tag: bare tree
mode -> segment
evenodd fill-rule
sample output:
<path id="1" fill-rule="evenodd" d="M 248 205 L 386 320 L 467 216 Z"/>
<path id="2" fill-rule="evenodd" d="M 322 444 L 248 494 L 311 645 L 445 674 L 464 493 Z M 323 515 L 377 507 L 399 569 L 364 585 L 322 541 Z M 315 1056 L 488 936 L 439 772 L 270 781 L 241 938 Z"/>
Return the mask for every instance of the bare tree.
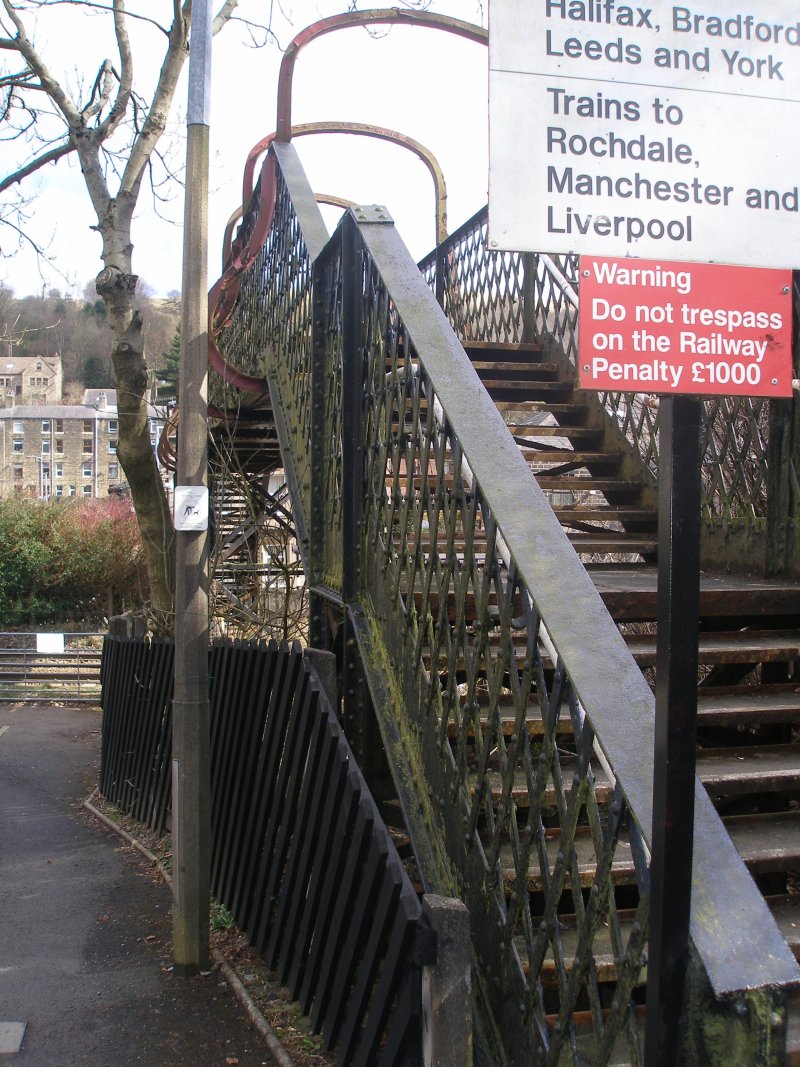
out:
<path id="1" fill-rule="evenodd" d="M 108 311 L 119 412 L 119 457 L 128 480 L 141 531 L 151 586 L 153 623 L 157 629 L 171 629 L 174 585 L 174 539 L 168 505 L 151 446 L 147 404 L 147 369 L 144 353 L 143 321 L 135 302 L 137 277 L 133 272 L 132 220 L 142 188 L 159 156 L 159 150 L 181 70 L 188 55 L 192 0 L 152 0 L 136 12 L 127 10 L 125 0 L 0 0 L 0 48 L 9 54 L 10 67 L 0 72 L 0 131 L 5 139 L 25 139 L 31 154 L 19 168 L 1 179 L 0 219 L 24 234 L 24 224 L 12 222 L 8 204 L 14 196 L 24 206 L 20 190 L 26 179 L 68 155 L 76 154 L 97 222 L 95 227 L 101 238 L 103 267 L 96 279 L 97 290 Z M 112 21 L 115 56 L 106 59 L 76 88 L 56 76 L 36 43 L 35 25 L 43 23 L 56 6 L 76 8 Z M 134 53 L 130 31 L 133 18 L 144 23 L 163 40 L 160 70 L 148 101 L 142 98 L 134 80 Z M 234 15 L 240 0 L 223 0 L 212 25 L 215 34 L 233 19 L 244 22 L 251 33 L 254 25 Z M 159 23 L 153 15 L 164 10 L 170 22 Z M 269 26 L 261 26 L 264 41 L 270 37 Z"/>

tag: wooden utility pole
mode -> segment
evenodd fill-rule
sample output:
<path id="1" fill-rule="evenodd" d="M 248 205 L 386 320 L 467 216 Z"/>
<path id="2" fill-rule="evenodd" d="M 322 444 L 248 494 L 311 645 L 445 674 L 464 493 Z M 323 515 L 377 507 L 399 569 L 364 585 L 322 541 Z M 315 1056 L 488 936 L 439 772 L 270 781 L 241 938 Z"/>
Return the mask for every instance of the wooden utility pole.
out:
<path id="1" fill-rule="evenodd" d="M 210 0 L 198 0 L 192 11 L 183 250 L 181 343 L 179 390 L 178 468 L 175 507 L 176 545 L 176 635 L 173 716 L 173 762 L 172 819 L 174 888 L 173 947 L 175 971 L 187 976 L 209 968 L 210 849 L 210 744 L 208 678 L 208 558 L 207 407 L 208 326 L 207 279 L 210 66 L 212 29 Z"/>

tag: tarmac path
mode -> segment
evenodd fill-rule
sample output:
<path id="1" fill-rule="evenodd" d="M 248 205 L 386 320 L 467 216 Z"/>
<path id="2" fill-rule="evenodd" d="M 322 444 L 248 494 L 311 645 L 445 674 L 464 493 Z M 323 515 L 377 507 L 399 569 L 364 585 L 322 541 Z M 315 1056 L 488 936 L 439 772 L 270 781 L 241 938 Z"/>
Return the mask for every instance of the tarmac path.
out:
<path id="1" fill-rule="evenodd" d="M 217 1067 L 252 1067 L 270 1062 L 261 1039 L 220 974 L 183 979 L 171 973 L 171 901 L 168 889 L 143 858 L 97 822 L 81 806 L 96 784 L 100 743 L 100 712 L 94 709 L 0 703 L 0 1067 Z M 21 1050 L 13 1050 L 2 1055 L 3 1039 L 9 1040 L 8 1022 L 27 1023 Z"/>

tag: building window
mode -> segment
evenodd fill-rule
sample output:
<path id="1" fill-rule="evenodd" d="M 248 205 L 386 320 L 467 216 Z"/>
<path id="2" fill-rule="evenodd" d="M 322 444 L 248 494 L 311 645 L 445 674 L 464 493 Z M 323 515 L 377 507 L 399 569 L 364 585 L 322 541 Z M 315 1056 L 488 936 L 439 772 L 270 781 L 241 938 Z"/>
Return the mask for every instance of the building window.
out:
<path id="1" fill-rule="evenodd" d="M 117 463 L 109 463 L 108 471 L 108 475 L 110 480 L 117 480 L 119 476 L 119 467 Z"/>
<path id="2" fill-rule="evenodd" d="M 42 419 L 41 430 L 42 434 L 49 434 L 51 430 L 51 419 Z"/>
<path id="3" fill-rule="evenodd" d="M 83 496 L 87 497 L 92 495 L 92 488 L 90 484 L 83 485 Z"/>
<path id="4" fill-rule="evenodd" d="M 89 435 L 93 434 L 94 424 L 93 420 L 83 420 L 83 435 Z"/>
<path id="5" fill-rule="evenodd" d="M 73 497 L 76 496 L 76 486 L 74 485 L 70 485 L 69 488 L 69 496 Z"/>
<path id="6" fill-rule="evenodd" d="M 56 434 L 62 434 L 64 431 L 64 419 L 56 419 L 54 426 Z"/>
<path id="7" fill-rule="evenodd" d="M 63 462 L 55 462 L 55 477 L 59 479 L 63 477 Z"/>
<path id="8" fill-rule="evenodd" d="M 82 472 L 82 476 L 85 478 L 91 478 L 92 474 L 92 463 L 83 463 Z"/>
<path id="9" fill-rule="evenodd" d="M 50 453 L 50 440 L 42 440 L 41 445 L 41 451 L 43 455 Z"/>
<path id="10" fill-rule="evenodd" d="M 64 454 L 64 441 L 60 438 L 55 438 L 55 450 L 56 454 Z"/>
<path id="11" fill-rule="evenodd" d="M 63 497 L 63 491 L 64 487 L 60 484 L 55 486 L 55 497 Z"/>
<path id="12" fill-rule="evenodd" d="M 24 450 L 22 438 L 16 438 L 16 436 L 13 440 L 13 452 L 18 454 L 23 453 Z"/>
<path id="13" fill-rule="evenodd" d="M 13 433 L 22 435 L 24 432 L 24 424 L 22 420 L 14 420 L 13 425 Z"/>
<path id="14" fill-rule="evenodd" d="M 117 439 L 110 439 L 108 443 L 108 450 L 109 454 L 116 454 L 118 442 Z"/>
<path id="15" fill-rule="evenodd" d="M 111 434 L 118 434 L 118 420 L 113 419 L 108 421 L 108 432 Z"/>
<path id="16" fill-rule="evenodd" d="M 13 476 L 15 482 L 22 482 L 23 478 L 23 468 L 22 464 L 14 464 L 13 469 Z"/>
<path id="17" fill-rule="evenodd" d="M 91 438 L 84 438 L 83 441 L 82 451 L 84 455 L 93 455 L 93 443 Z"/>

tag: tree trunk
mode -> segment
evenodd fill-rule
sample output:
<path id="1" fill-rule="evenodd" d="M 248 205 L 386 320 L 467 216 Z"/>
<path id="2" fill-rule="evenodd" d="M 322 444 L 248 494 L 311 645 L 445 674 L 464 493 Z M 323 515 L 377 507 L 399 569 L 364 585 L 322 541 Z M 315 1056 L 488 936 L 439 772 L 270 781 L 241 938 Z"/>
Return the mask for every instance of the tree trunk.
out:
<path id="1" fill-rule="evenodd" d="M 137 276 L 108 266 L 97 276 L 96 287 L 108 310 L 113 339 L 112 357 L 116 380 L 119 427 L 118 456 L 129 484 L 140 530 L 151 589 L 150 628 L 156 633 L 172 633 L 174 628 L 175 547 L 171 516 L 164 486 L 158 470 L 151 441 L 147 401 L 147 369 L 144 357 L 141 314 L 133 306 Z"/>

